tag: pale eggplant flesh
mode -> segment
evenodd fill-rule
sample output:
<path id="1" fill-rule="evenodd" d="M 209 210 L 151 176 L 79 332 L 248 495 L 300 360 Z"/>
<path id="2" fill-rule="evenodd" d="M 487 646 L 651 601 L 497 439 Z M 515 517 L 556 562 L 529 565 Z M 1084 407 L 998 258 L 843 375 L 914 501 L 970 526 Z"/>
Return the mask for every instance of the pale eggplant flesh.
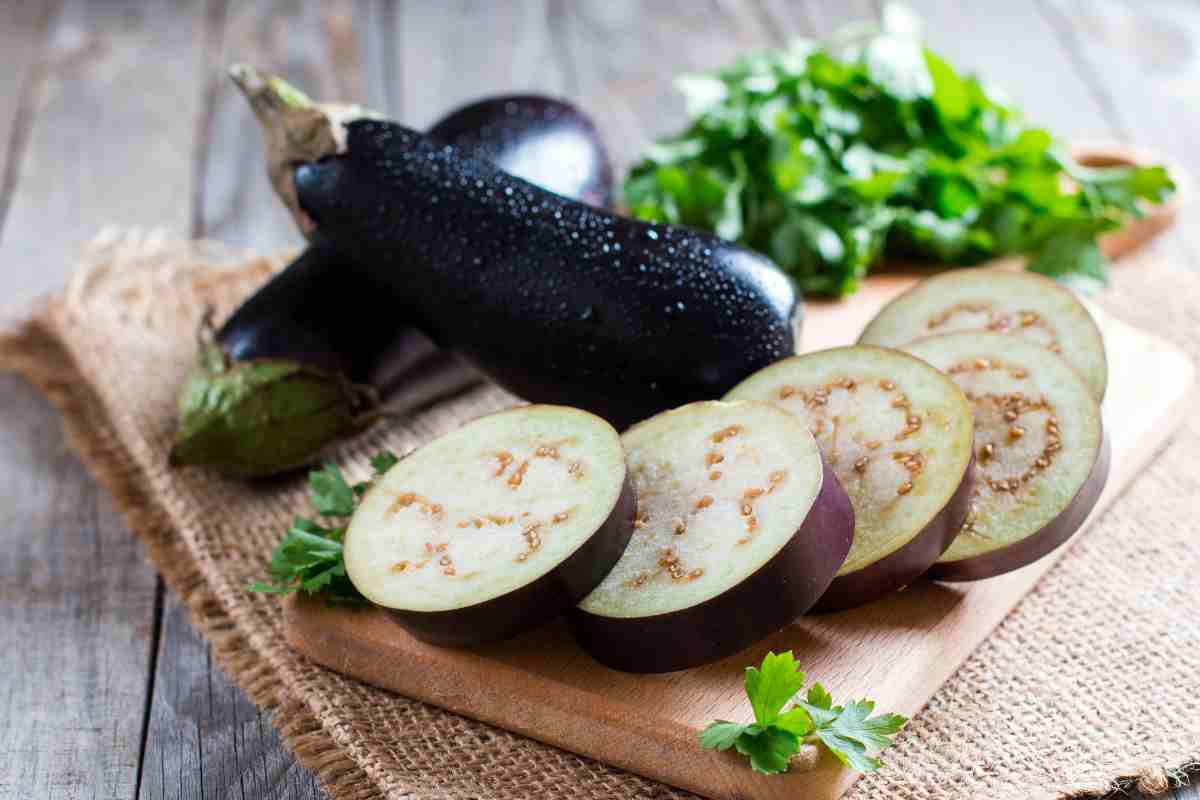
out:
<path id="1" fill-rule="evenodd" d="M 1041 558 L 1066 542 L 1082 525 L 1099 500 L 1108 475 L 1110 458 L 1099 405 L 1089 384 L 1059 356 L 1036 343 L 999 332 L 963 332 L 931 337 L 909 344 L 905 349 L 948 374 L 963 390 L 974 409 L 977 481 L 966 520 L 957 538 L 927 574 L 937 580 L 977 580 L 1015 570 Z"/>
<path id="2" fill-rule="evenodd" d="M 1107 382 L 1107 359 L 1101 330 L 1083 302 L 1068 288 L 1049 278 L 1031 272 L 1013 272 L 996 268 L 970 268 L 950 271 L 925 279 L 886 305 L 867 326 L 859 338 L 859 343 L 890 347 L 902 347 L 913 341 L 935 335 L 972 330 L 1007 333 L 1037 343 L 1067 361 L 1084 379 L 1098 401 L 1103 399 Z"/>
<path id="3" fill-rule="evenodd" d="M 814 611 L 840 610 L 868 603 L 909 585 L 927 571 L 950 545 L 966 519 L 973 488 L 973 427 L 971 405 L 955 383 L 930 365 L 905 353 L 878 347 L 852 346 L 820 351 L 786 359 L 753 375 L 728 394 L 726 399 L 766 401 L 804 420 L 850 498 L 855 510 L 855 540 L 844 564 Z"/>
<path id="4" fill-rule="evenodd" d="M 632 672 L 664 672 L 694 667 L 734 654 L 796 620 L 825 592 L 850 548 L 854 513 L 847 496 L 804 425 L 793 416 L 762 403 L 708 401 L 665 412 L 630 429 L 622 436 L 639 500 L 636 529 L 625 552 L 606 578 L 567 618 L 580 646 L 599 662 L 614 669 Z"/>
<path id="5" fill-rule="evenodd" d="M 633 531 L 636 501 L 617 431 L 598 417 L 576 409 L 536 404 L 500 412 L 474 421 L 422 447 L 396 464 L 366 493 L 346 531 L 344 550 L 347 574 L 356 589 L 418 639 L 443 646 L 468 646 L 509 638 L 564 614 L 598 585 L 621 556 Z"/>

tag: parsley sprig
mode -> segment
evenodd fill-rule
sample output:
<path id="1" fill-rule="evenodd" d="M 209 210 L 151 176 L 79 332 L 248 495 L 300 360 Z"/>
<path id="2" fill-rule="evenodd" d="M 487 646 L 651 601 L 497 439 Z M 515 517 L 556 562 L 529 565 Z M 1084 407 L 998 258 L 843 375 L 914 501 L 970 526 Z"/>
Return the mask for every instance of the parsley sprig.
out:
<path id="1" fill-rule="evenodd" d="M 766 775 L 786 772 L 791 757 L 799 753 L 802 745 L 822 743 L 848 768 L 861 772 L 871 772 L 881 767 L 877 753 L 891 744 L 892 737 L 901 730 L 908 719 L 895 713 L 871 716 L 875 703 L 865 699 L 834 706 L 832 698 L 820 683 L 813 682 L 802 700 L 794 701 L 806 684 L 806 675 L 799 670 L 792 651 L 779 654 L 768 652 L 759 668 L 746 668 L 745 687 L 756 721 L 746 725 L 725 721 L 712 722 L 700 735 L 701 746 L 708 749 L 727 750 L 731 747 L 748 758 L 753 769 Z M 792 707 L 783 710 L 793 700 Z"/>
<path id="2" fill-rule="evenodd" d="M 353 515 L 359 499 L 370 487 L 372 483 L 399 460 L 392 452 L 382 451 L 370 459 L 374 475 L 372 480 L 350 485 L 336 466 L 330 464 L 309 473 L 310 504 L 327 525 L 310 518 L 296 517 L 283 539 L 273 552 L 268 568 L 269 582 L 256 581 L 249 587 L 251 591 L 283 595 L 302 590 L 311 595 L 322 591 L 331 603 L 360 604 L 365 600 L 347 577 L 343 560 L 342 544 L 346 529 L 346 519 Z"/>
<path id="3" fill-rule="evenodd" d="M 624 200 L 636 217 L 705 229 L 763 252 L 794 277 L 807 295 L 850 295 L 883 254 L 964 265 L 1008 254 L 1027 254 L 1030 270 L 1089 286 L 1106 281 L 1105 261 L 1096 237 L 1142 215 L 1144 204 L 1162 202 L 1175 188 L 1163 166 L 1084 167 L 1075 163 L 1049 132 L 1028 123 L 1021 112 L 977 78 L 960 72 L 921 43 L 916 20 L 889 4 L 882 26 L 858 23 L 824 42 L 799 41 L 784 49 L 752 53 L 716 73 L 681 76 L 677 83 L 686 98 L 691 122 L 687 129 L 654 145 L 624 181 Z"/>

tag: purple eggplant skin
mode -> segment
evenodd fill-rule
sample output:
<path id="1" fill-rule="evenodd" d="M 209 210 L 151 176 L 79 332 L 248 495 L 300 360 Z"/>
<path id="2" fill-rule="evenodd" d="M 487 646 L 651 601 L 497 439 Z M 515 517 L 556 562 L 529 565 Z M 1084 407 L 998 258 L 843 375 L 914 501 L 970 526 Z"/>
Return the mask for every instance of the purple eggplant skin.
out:
<path id="1" fill-rule="evenodd" d="M 249 299 L 226 321 L 215 337 L 226 354 L 235 361 L 263 358 L 292 360 L 346 377 L 352 382 L 366 382 L 380 370 L 380 360 L 406 325 L 397 318 L 397 302 L 388 294 L 386 283 L 367 284 L 370 273 L 350 279 L 344 261 L 330 245 L 315 236 L 307 250 Z M 427 134 L 431 140 L 496 164 L 500 168 L 552 191 L 602 208 L 610 205 L 614 189 L 612 165 L 592 119 L 570 103 L 542 95 L 514 95 L 487 98 L 456 109 L 434 124 Z M 346 313 L 352 314 L 353 324 L 348 326 Z"/>
<path id="2" fill-rule="evenodd" d="M 793 353 L 801 303 L 793 282 L 766 258 L 701 231 L 632 220 L 553 194 L 478 159 L 467 158 L 395 123 L 362 118 L 345 124 L 346 145 L 339 154 L 295 165 L 292 177 L 298 204 L 306 219 L 361 271 L 388 285 L 392 295 L 409 299 L 409 318 L 438 344 L 454 350 L 502 386 L 530 402 L 577 406 L 602 416 L 619 429 L 664 410 L 722 395 L 754 371 Z"/>
<path id="3" fill-rule="evenodd" d="M 247 361 L 255 359 L 289 359 L 329 373 L 340 373 L 353 382 L 366 381 L 404 323 L 397 323 L 394 305 L 385 293 L 364 291 L 361 282 L 347 280 L 338 255 L 328 244 L 317 239 L 296 259 L 248 299 L 229 317 L 216 334 L 216 342 L 232 361 Z M 344 314 L 353 311 L 354 325 L 347 325 Z"/>
<path id="4" fill-rule="evenodd" d="M 662 673 L 700 666 L 734 654 L 776 632 L 807 612 L 828 588 L 833 577 L 849 552 L 854 530 L 854 512 L 849 499 L 831 467 L 823 460 L 822 486 L 801 528 L 778 553 L 742 582 L 701 604 L 672 612 L 638 618 L 614 618 L 589 614 L 576 607 L 568 616 L 569 627 L 580 646 L 601 664 L 616 670 L 635 673 Z"/>
<path id="5" fill-rule="evenodd" d="M 601 208 L 611 207 L 614 191 L 613 167 L 596 126 L 588 116 L 568 102 L 540 95 L 507 95 L 487 98 L 464 106 L 449 114 L 426 132 L 435 141 L 452 145 L 464 154 L 489 161 L 501 169 L 555 193 Z"/>
<path id="6" fill-rule="evenodd" d="M 172 464 L 207 464 L 235 477 L 263 477 L 309 464 L 328 443 L 360 429 L 373 410 L 370 395 L 351 386 L 374 384 L 401 371 L 430 346 L 414 330 L 390 284 L 373 280 L 373 272 L 352 270 L 343 256 L 317 233 L 301 255 L 242 304 L 214 335 L 215 352 L 203 353 L 193 377 L 213 387 L 214 391 L 192 391 L 180 402 L 181 433 L 172 454 Z M 429 134 L 436 143 L 492 160 L 502 168 L 534 180 L 545 179 L 550 190 L 591 203 L 606 204 L 613 194 L 612 168 L 595 127 L 587 115 L 566 102 L 535 94 L 484 99 L 453 112 L 434 125 Z M 229 401 L 210 402 L 211 398 L 225 398 L 264 362 L 282 362 L 301 370 L 278 380 L 259 379 L 251 397 L 239 396 L 242 410 L 252 403 L 274 409 L 265 423 L 250 412 L 232 421 Z M 436 391 L 448 392 L 479 379 L 467 367 L 458 365 L 439 375 Z"/>
<path id="7" fill-rule="evenodd" d="M 569 557 L 534 581 L 514 591 L 471 606 L 447 611 L 421 612 L 387 609 L 391 618 L 417 639 L 440 646 L 468 647 L 507 639 L 551 621 L 573 607 L 599 585 L 623 553 L 633 533 L 636 510 L 636 492 L 631 476 L 627 475 L 618 499 L 603 525 Z"/>
<path id="8" fill-rule="evenodd" d="M 973 453 L 962 481 L 948 502 L 917 536 L 891 554 L 861 569 L 837 577 L 813 608 L 812 612 L 829 612 L 849 609 L 866 604 L 907 586 L 920 578 L 955 539 L 967 518 L 976 483 L 975 457 Z"/>
<path id="9" fill-rule="evenodd" d="M 971 558 L 935 563 L 926 574 L 929 579 L 948 582 L 969 581 L 991 578 L 1023 567 L 1045 556 L 1063 544 L 1080 528 L 1100 499 L 1110 471 L 1111 450 L 1108 436 L 1102 432 L 1102 442 L 1098 457 L 1086 481 L 1063 511 L 1038 532 L 1007 547 Z"/>

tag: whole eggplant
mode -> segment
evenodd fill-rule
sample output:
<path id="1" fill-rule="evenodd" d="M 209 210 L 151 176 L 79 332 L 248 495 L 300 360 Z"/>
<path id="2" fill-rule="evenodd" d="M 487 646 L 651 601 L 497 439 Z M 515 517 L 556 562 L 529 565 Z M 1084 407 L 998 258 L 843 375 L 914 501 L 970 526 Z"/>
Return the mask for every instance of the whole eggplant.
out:
<path id="1" fill-rule="evenodd" d="M 391 284 L 374 280 L 374 273 L 352 270 L 334 248 L 313 234 L 308 249 L 242 304 L 217 331 L 206 331 L 198 363 L 189 376 L 180 401 L 180 429 L 170 458 L 174 464 L 208 464 L 228 474 L 245 477 L 271 475 L 308 463 L 329 443 L 362 427 L 374 417 L 379 393 L 389 394 L 393 404 L 413 405 L 460 388 L 478 379 L 464 364 L 437 358 L 429 341 L 413 329 Z M 535 94 L 489 98 L 455 110 L 434 125 L 427 135 L 434 141 L 473 154 L 562 194 L 601 206 L 612 202 L 612 169 L 593 122 L 571 104 Z M 291 98 L 303 97 L 280 82 L 273 86 Z M 399 375 L 403 386 L 387 391 Z"/>
<path id="2" fill-rule="evenodd" d="M 453 349 L 502 386 L 531 402 L 573 405 L 601 415 L 620 428 L 668 408 L 720 396 L 755 371 L 793 352 L 800 302 L 792 281 L 766 258 L 708 234 L 685 228 L 636 221 L 557 195 L 395 123 L 348 114 L 303 119 L 312 135 L 298 137 L 294 114 L 260 114 L 269 141 L 282 143 L 269 152 L 281 194 L 294 200 L 298 221 L 342 253 L 357 272 L 389 287 L 411 320 L 441 346 Z M 306 147 L 287 145 L 303 137 Z"/>

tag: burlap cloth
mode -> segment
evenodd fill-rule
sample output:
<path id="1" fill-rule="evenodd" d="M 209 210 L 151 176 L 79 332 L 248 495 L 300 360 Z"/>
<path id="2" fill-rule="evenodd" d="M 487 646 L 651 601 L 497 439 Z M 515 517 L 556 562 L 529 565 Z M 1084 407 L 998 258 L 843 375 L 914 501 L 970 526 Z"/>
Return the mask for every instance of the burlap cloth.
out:
<path id="1" fill-rule="evenodd" d="M 81 269 L 68 288 L 0 341 L 0 366 L 25 374 L 59 409 L 71 440 L 95 477 L 113 494 L 151 562 L 185 602 L 223 669 L 259 704 L 269 709 L 287 744 L 334 798 L 656 798 L 685 796 L 671 788 L 366 685 L 312 665 L 286 647 L 278 600 L 247 592 L 292 515 L 307 508 L 301 479 L 255 486 L 224 480 L 202 470 L 171 471 L 166 464 L 178 387 L 194 355 L 193 331 L 206 302 L 225 312 L 278 267 L 279 261 L 234 257 L 211 245 L 172 242 L 128 232 L 109 232 L 88 247 Z M 1102 792 L 1120 783 L 1159 793 L 1200 758 L 1200 536 L 1200 410 L 1191 415 L 1171 445 L 938 692 L 886 755 L 884 770 L 861 779 L 849 798 L 1055 797 Z M 1200 361 L 1200 277 L 1158 264 L 1151 253 L 1118 269 L 1114 288 L 1101 301 L 1112 313 L 1175 342 Z M 383 445 L 402 452 L 463 420 L 512 403 L 512 397 L 482 385 L 434 408 L 379 427 L 335 454 L 354 476 L 365 475 L 365 457 Z"/>

